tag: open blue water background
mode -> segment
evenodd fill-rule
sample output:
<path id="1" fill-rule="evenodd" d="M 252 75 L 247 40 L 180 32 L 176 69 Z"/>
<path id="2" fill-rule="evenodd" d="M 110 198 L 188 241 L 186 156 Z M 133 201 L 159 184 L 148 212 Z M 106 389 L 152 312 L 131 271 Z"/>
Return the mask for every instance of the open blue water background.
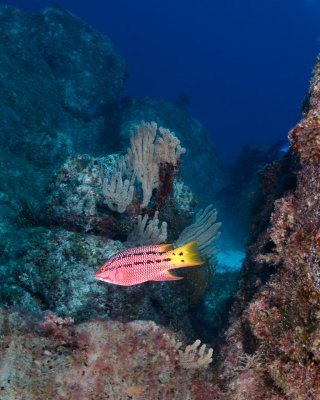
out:
<path id="1" fill-rule="evenodd" d="M 134 97 L 153 96 L 172 100 L 183 96 L 189 99 L 189 109 L 207 128 L 220 154 L 228 161 L 232 161 L 245 143 L 270 144 L 286 137 L 288 131 L 299 118 L 300 111 L 299 106 L 307 88 L 313 63 L 319 50 L 320 38 L 320 2 L 316 0 L 271 0 L 265 1 L 249 0 L 245 1 L 233 0 L 216 1 L 210 0 L 193 1 L 171 0 L 118 0 L 110 1 L 90 0 L 65 0 L 53 2 L 65 7 L 111 38 L 129 64 L 129 78 L 125 93 Z M 53 3 L 45 0 L 7 0 L 0 3 L 14 5 L 28 12 L 35 11 Z"/>

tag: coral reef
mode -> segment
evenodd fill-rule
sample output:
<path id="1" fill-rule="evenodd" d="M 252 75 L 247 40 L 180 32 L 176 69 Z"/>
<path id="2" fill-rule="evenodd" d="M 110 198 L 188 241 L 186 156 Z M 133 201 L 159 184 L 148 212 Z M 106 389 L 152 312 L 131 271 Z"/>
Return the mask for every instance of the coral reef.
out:
<path id="1" fill-rule="evenodd" d="M 27 15 L 12 7 L 0 7 L 2 61 L 0 68 L 0 83 L 3 89 L 0 101 L 0 116 L 3 122 L 0 137 L 1 186 L 0 191 L 0 301 L 0 399 L 109 399 L 151 398 L 200 399 L 214 398 L 219 391 L 212 380 L 212 349 L 200 344 L 192 319 L 193 307 L 200 299 L 208 285 L 210 272 L 215 263 L 214 244 L 219 226 L 216 222 L 216 214 L 211 205 L 200 222 L 196 220 L 196 232 L 203 233 L 204 258 L 210 259 L 211 269 L 206 266 L 195 269 L 185 277 L 183 286 L 171 282 L 152 282 L 131 287 L 108 285 L 94 279 L 94 272 L 111 256 L 132 243 L 141 244 L 176 240 L 193 219 L 196 203 L 194 194 L 179 176 L 180 164 L 187 172 L 186 163 L 195 171 L 198 196 L 202 197 L 201 181 L 209 188 L 208 175 L 201 169 L 211 164 L 211 178 L 218 179 L 216 172 L 219 161 L 213 163 L 208 150 L 208 138 L 200 124 L 185 112 L 167 102 L 162 103 L 168 118 L 174 106 L 179 124 L 144 122 L 136 115 L 125 128 L 124 121 L 132 105 L 120 99 L 120 92 L 126 77 L 126 65 L 109 40 L 60 7 L 50 7 L 37 14 Z M 127 152 L 115 145 L 121 137 L 126 138 Z M 193 141 L 187 134 L 192 129 Z M 112 153 L 116 146 L 120 153 Z M 210 191 L 206 198 L 212 200 Z"/>
<path id="2" fill-rule="evenodd" d="M 141 153 L 143 157 L 154 157 L 152 173 L 156 180 L 155 170 L 160 176 L 162 163 L 174 165 L 174 175 L 162 180 L 158 178 L 156 187 L 147 178 L 145 189 L 151 196 L 144 207 L 145 193 L 133 179 L 131 184 L 133 189 L 132 198 L 126 207 L 115 209 L 113 203 L 123 201 L 114 197 L 111 205 L 111 191 L 116 197 L 119 183 L 108 179 L 104 182 L 103 177 L 107 172 L 109 176 L 120 173 L 123 157 L 116 154 L 98 158 L 87 155 L 81 155 L 68 159 L 54 177 L 47 199 L 44 217 L 37 213 L 37 208 L 29 204 L 20 207 L 18 222 L 29 231 L 29 242 L 23 254 L 11 256 L 3 272 L 3 287 L 2 302 L 25 312 L 29 310 L 39 315 L 45 309 L 52 309 L 60 316 L 72 316 L 77 322 L 91 317 L 116 318 L 126 321 L 143 318 L 156 321 L 182 332 L 189 338 L 195 338 L 195 333 L 190 321 L 190 303 L 202 295 L 208 284 L 209 267 L 202 267 L 185 273 L 185 284 L 178 287 L 153 283 L 131 288 L 102 284 L 94 279 L 94 272 L 111 256 L 123 249 L 124 245 L 114 239 L 119 239 L 127 245 L 136 241 L 142 244 L 159 241 L 160 237 L 171 240 L 183 229 L 193 214 L 194 200 L 181 181 L 176 186 L 173 181 L 178 172 L 179 157 L 183 151 L 179 143 L 170 131 L 159 129 L 160 137 L 155 139 L 156 125 L 143 123 L 138 126 L 138 131 L 147 137 L 145 141 L 139 141 L 139 136 L 133 138 L 135 152 Z M 214 266 L 214 245 L 220 224 L 216 223 L 216 212 L 209 206 L 198 222 L 190 240 L 198 239 L 204 259 Z M 158 207 L 157 199 L 167 178 L 170 182 L 171 190 L 163 194 L 163 203 Z M 129 175 L 136 177 L 136 166 L 132 165 Z M 154 217 L 144 230 L 142 223 L 146 224 L 150 213 Z M 177 189 L 178 195 L 170 193 Z M 156 151 L 161 152 L 161 157 L 157 156 Z M 151 128 L 155 128 L 152 136 Z"/>
<path id="3" fill-rule="evenodd" d="M 253 220 L 250 245 L 241 276 L 240 287 L 231 315 L 230 326 L 226 334 L 226 342 L 222 350 L 221 377 L 230 399 L 290 399 L 299 400 L 320 398 L 320 374 L 319 351 L 320 317 L 320 293 L 319 289 L 320 253 L 319 241 L 320 217 L 320 174 L 318 157 L 319 147 L 318 138 L 320 130 L 318 105 L 319 95 L 317 83 L 319 79 L 319 61 L 317 61 L 309 95 L 309 108 L 305 109 L 303 119 L 289 134 L 292 151 L 281 160 L 270 165 L 261 174 L 261 191 L 262 195 Z"/>
<path id="4" fill-rule="evenodd" d="M 105 234 L 109 237 L 117 237 L 123 239 L 133 230 L 135 219 L 142 212 L 149 215 L 160 212 L 161 218 L 169 222 L 171 226 L 170 241 L 192 217 L 195 203 L 191 191 L 180 181 L 175 185 L 175 180 L 179 172 L 180 156 L 185 150 L 181 148 L 180 143 L 172 133 L 160 127 L 158 138 L 156 124 L 143 122 L 136 127 L 131 139 L 131 145 L 126 156 L 121 156 L 114 154 L 104 157 L 97 158 L 87 155 L 82 155 L 67 160 L 58 173 L 51 187 L 51 191 L 46 206 L 52 223 L 62 226 L 69 230 L 100 233 Z M 165 173 L 164 167 L 171 171 Z"/>
<path id="5" fill-rule="evenodd" d="M 130 323 L 94 321 L 74 325 L 71 318 L 60 318 L 49 311 L 40 323 L 23 320 L 16 314 L 8 314 L 0 309 L 0 377 L 1 399 L 6 400 L 27 398 L 32 399 L 78 400 L 82 399 L 103 400 L 108 399 L 127 400 L 135 398 L 140 399 L 149 399 L 204 400 L 215 397 L 218 391 L 212 382 L 212 371 L 207 368 L 212 349 L 205 353 L 203 348 L 195 352 L 194 348 L 199 346 L 199 341 L 183 351 L 177 337 L 170 331 L 159 327 L 152 322 L 134 321 Z"/>
<path id="6" fill-rule="evenodd" d="M 60 228 L 56 229 L 34 228 L 25 233 L 25 246 L 24 251 L 18 254 L 14 253 L 12 259 L 0 266 L 0 302 L 24 313 L 32 313 L 39 316 L 46 309 L 54 310 L 60 316 L 71 316 L 78 322 L 95 317 L 128 321 L 139 319 L 153 320 L 166 326 L 171 326 L 176 332 L 180 332 L 192 339 L 196 337 L 190 321 L 190 301 L 186 294 L 184 286 L 178 286 L 173 283 L 151 283 L 138 286 L 126 287 L 104 284 L 94 279 L 94 272 L 111 256 L 125 248 L 121 242 L 108 239 L 104 236 L 92 235 L 74 232 L 70 232 Z M 27 240 L 28 234 L 32 239 Z"/>
<path id="7" fill-rule="evenodd" d="M 220 205 L 227 189 L 228 174 L 210 144 L 204 128 L 181 108 L 171 102 L 147 98 L 138 101 L 119 99 L 126 76 L 126 65 L 110 41 L 67 12 L 53 6 L 29 17 L 12 7 L 0 7 L 1 88 L 0 113 L 2 128 L 0 134 L 0 353 L 0 398 L 4 400 L 19 399 L 131 399 L 302 400 L 320 399 L 320 132 L 319 97 L 320 59 L 316 64 L 301 122 L 289 134 L 291 150 L 276 162 L 273 153 L 247 149 L 238 162 L 244 164 L 234 178 L 239 181 L 237 199 L 251 206 L 249 246 L 240 276 L 236 268 L 219 269 L 212 281 L 216 259 L 215 243 L 219 227 L 212 201 L 220 192 Z M 195 235 L 201 241 L 199 248 L 209 265 L 186 271 L 182 282 L 151 282 L 131 287 L 108 285 L 94 280 L 94 272 L 111 256 L 127 246 L 193 240 Z M 259 169 L 259 195 L 254 181 L 247 185 L 241 175 L 251 176 L 262 159 L 272 163 Z M 221 260 L 221 264 L 239 264 L 243 253 L 238 251 Z M 196 199 L 193 192 L 206 209 L 195 214 Z M 200 344 L 200 339 L 215 345 L 213 351 Z M 231 300 L 237 287 L 237 291 L 228 321 Z M 239 203 L 237 210 L 246 209 Z"/>
<path id="8" fill-rule="evenodd" d="M 207 206 L 212 200 L 216 198 L 216 194 L 229 183 L 229 177 L 228 170 L 215 150 L 210 138 L 204 127 L 187 112 L 173 103 L 168 101 L 147 97 L 142 99 L 133 101 L 124 107 L 121 114 L 119 132 L 122 146 L 126 144 L 131 134 L 132 127 L 142 120 L 149 121 L 155 121 L 159 126 L 163 126 L 172 131 L 176 132 L 178 137 L 186 148 L 187 152 L 183 156 L 183 162 L 181 165 L 181 176 L 183 180 L 194 192 L 201 207 Z M 191 175 L 189 171 L 193 171 Z"/>

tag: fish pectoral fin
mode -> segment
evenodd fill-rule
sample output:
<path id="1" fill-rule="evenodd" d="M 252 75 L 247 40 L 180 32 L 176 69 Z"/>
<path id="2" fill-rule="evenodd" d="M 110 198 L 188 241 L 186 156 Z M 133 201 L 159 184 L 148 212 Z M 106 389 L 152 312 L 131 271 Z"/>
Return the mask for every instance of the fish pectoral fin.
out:
<path id="1" fill-rule="evenodd" d="M 182 277 L 176 276 L 174 275 L 169 271 L 163 271 L 155 278 L 151 280 L 156 281 L 165 281 L 180 280 L 184 278 Z"/>

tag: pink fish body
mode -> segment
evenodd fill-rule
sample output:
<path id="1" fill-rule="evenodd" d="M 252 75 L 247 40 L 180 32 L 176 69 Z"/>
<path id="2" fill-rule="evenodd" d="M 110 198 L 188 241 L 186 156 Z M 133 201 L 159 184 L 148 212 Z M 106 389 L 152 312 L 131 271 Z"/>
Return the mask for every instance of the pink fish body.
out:
<path id="1" fill-rule="evenodd" d="M 127 249 L 116 254 L 103 264 L 103 265 L 95 274 L 95 278 L 102 281 L 125 286 L 129 286 L 138 284 L 149 281 L 157 281 L 178 280 L 184 278 L 173 275 L 170 271 L 171 269 L 194 266 L 204 264 L 204 262 L 199 255 L 196 242 L 191 242 L 179 248 L 173 249 L 171 244 L 141 246 Z"/>

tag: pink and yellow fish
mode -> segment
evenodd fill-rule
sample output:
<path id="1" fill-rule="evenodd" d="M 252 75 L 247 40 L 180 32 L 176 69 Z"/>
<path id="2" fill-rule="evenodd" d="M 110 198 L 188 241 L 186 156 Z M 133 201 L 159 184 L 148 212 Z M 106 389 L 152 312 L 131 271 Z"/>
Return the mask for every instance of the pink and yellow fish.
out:
<path id="1" fill-rule="evenodd" d="M 183 279 L 183 277 L 173 275 L 170 271 L 172 269 L 201 265 L 206 262 L 200 258 L 196 241 L 194 241 L 178 248 L 173 248 L 172 244 L 153 245 L 141 246 L 127 249 L 116 254 L 103 264 L 103 265 L 95 274 L 95 278 L 102 281 L 125 286 L 129 286 L 138 284 L 149 281 L 169 281 Z"/>

